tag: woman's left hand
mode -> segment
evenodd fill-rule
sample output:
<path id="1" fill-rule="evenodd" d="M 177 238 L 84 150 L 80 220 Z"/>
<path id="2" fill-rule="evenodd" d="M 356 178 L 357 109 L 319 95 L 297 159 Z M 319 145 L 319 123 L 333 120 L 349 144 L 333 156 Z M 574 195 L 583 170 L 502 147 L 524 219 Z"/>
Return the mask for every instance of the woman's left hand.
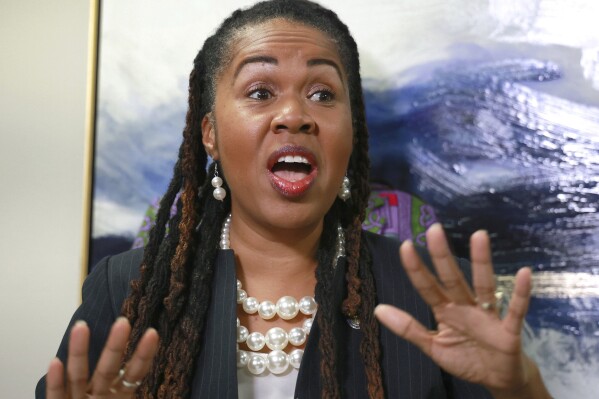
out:
<path id="1" fill-rule="evenodd" d="M 531 287 L 531 270 L 525 267 L 517 272 L 512 296 L 506 316 L 501 320 L 495 306 L 495 286 L 489 237 L 485 231 L 478 231 L 471 236 L 471 257 L 474 293 L 464 278 L 448 246 L 442 227 L 435 223 L 426 233 L 428 248 L 438 275 L 438 279 L 431 273 L 418 256 L 411 242 L 407 241 L 400 246 L 400 256 L 404 267 L 412 283 L 422 297 L 431 307 L 438 324 L 438 330 L 430 331 L 404 311 L 388 305 L 379 305 L 374 312 L 377 318 L 393 332 L 416 345 L 443 369 L 458 378 L 483 385 L 497 398 L 550 398 L 535 364 L 522 351 L 521 330 L 530 299 Z"/>

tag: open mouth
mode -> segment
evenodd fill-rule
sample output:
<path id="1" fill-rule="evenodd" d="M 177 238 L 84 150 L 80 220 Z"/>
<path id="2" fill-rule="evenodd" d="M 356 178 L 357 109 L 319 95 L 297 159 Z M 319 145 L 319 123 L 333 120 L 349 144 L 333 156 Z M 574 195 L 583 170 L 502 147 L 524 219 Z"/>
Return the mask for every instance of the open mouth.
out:
<path id="1" fill-rule="evenodd" d="M 280 178 L 291 182 L 295 182 L 306 178 L 311 172 L 313 168 L 312 166 L 306 157 L 299 155 L 286 155 L 279 158 L 270 171 Z"/>
<path id="2" fill-rule="evenodd" d="M 268 165 L 268 174 L 272 185 L 278 192 L 287 197 L 296 197 L 301 195 L 309 189 L 317 175 L 317 169 L 316 158 L 311 151 L 301 146 L 287 145 L 274 152 L 269 158 Z"/>

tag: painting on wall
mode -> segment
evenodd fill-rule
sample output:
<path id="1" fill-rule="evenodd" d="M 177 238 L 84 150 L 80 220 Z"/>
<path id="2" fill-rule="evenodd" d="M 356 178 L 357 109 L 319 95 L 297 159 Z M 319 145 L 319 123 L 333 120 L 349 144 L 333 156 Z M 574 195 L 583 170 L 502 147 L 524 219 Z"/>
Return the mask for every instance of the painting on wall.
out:
<path id="1" fill-rule="evenodd" d="M 458 256 L 468 257 L 468 236 L 478 228 L 487 229 L 492 237 L 496 272 L 501 290 L 509 296 L 513 272 L 523 265 L 532 266 L 536 273 L 534 295 L 527 321 L 526 350 L 537 360 L 554 398 L 591 398 L 599 388 L 599 130 L 599 34 L 593 17 L 599 14 L 599 4 L 593 0 L 445 0 L 371 0 L 321 0 L 322 4 L 335 10 L 349 26 L 360 48 L 364 89 L 371 140 L 372 177 L 380 195 L 372 200 L 375 217 L 365 224 L 378 232 L 404 238 L 399 220 L 414 221 L 415 208 L 424 227 L 437 217 L 444 225 Z M 170 179 L 185 119 L 188 77 L 194 57 L 205 39 L 232 10 L 249 5 L 254 1 L 183 2 L 175 8 L 163 2 L 121 1 L 101 1 L 90 266 L 104 256 L 142 244 L 159 199 Z"/>

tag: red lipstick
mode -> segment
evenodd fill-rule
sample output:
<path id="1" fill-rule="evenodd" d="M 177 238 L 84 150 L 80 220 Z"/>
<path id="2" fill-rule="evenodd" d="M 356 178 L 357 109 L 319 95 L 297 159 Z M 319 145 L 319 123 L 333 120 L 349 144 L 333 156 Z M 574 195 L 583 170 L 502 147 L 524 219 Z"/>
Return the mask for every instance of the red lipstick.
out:
<path id="1" fill-rule="evenodd" d="M 313 152 L 304 147 L 295 145 L 285 145 L 271 154 L 268 160 L 267 166 L 268 176 L 273 187 L 277 191 L 282 195 L 289 198 L 296 198 L 301 196 L 310 188 L 318 173 L 316 158 Z"/>

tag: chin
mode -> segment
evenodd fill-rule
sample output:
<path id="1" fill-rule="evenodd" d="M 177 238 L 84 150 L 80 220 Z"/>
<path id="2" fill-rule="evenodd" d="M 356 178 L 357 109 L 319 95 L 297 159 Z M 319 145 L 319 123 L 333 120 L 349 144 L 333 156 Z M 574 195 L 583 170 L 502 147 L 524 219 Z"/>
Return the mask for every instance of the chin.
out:
<path id="1" fill-rule="evenodd" d="M 311 228 L 322 224 L 322 222 L 331 205 L 326 206 L 321 202 L 314 201 L 304 202 L 300 202 L 285 200 L 286 201 L 270 205 L 263 209 L 264 215 L 274 227 L 282 229 L 296 229 Z"/>

